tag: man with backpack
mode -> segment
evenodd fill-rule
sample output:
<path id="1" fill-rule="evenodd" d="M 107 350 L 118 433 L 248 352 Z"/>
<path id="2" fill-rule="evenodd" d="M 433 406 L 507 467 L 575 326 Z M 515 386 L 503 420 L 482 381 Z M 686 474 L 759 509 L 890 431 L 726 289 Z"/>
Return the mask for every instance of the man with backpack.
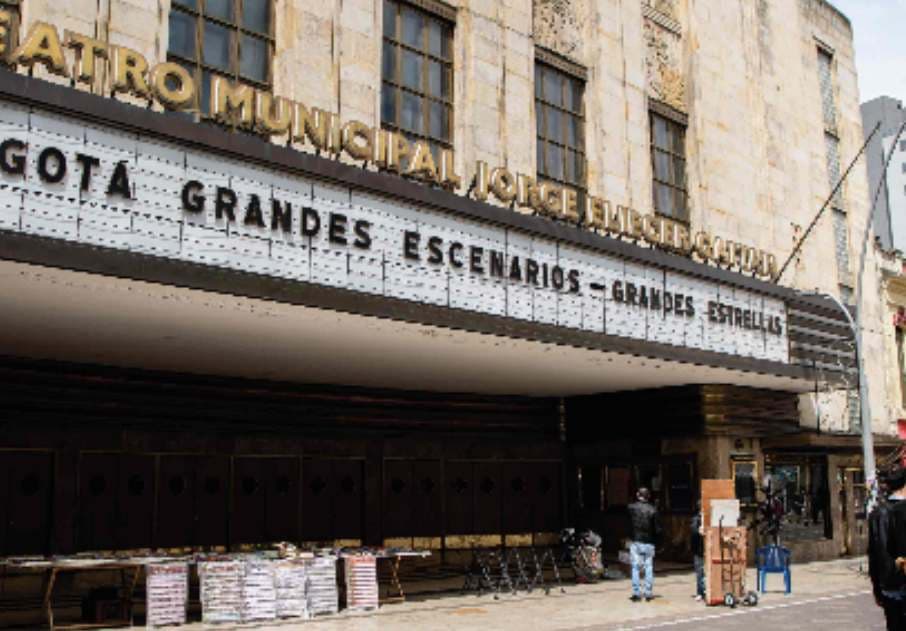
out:
<path id="1" fill-rule="evenodd" d="M 900 466 L 884 475 L 886 490 L 882 495 L 882 500 L 869 515 L 869 570 L 876 602 L 884 610 L 888 631 L 906 631 L 906 557 L 906 468 Z"/>
<path id="2" fill-rule="evenodd" d="M 651 495 L 647 488 L 642 487 L 637 491 L 636 502 L 629 505 L 628 509 L 631 521 L 632 537 L 630 545 L 631 574 L 632 578 L 632 592 L 631 601 L 638 602 L 644 597 L 645 601 L 653 600 L 653 564 L 655 553 L 655 549 L 661 534 L 661 526 L 657 510 L 651 502 Z M 644 591 L 640 584 L 640 573 L 644 568 Z"/>

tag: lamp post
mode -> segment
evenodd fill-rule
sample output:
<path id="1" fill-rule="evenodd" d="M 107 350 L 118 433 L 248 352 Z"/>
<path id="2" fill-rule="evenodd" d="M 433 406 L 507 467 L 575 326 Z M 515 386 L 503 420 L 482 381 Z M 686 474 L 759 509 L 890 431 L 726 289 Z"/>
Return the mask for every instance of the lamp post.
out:
<path id="1" fill-rule="evenodd" d="M 865 482 L 869 494 L 868 503 L 868 511 L 875 504 L 875 490 L 876 466 L 871 421 L 870 400 L 867 380 L 865 375 L 862 348 L 862 332 L 849 310 L 835 295 L 818 291 L 813 292 L 803 292 L 803 295 L 825 298 L 829 299 L 836 303 L 846 316 L 854 337 L 858 380 L 863 458 Z M 857 305 L 857 318 L 860 312 Z"/>

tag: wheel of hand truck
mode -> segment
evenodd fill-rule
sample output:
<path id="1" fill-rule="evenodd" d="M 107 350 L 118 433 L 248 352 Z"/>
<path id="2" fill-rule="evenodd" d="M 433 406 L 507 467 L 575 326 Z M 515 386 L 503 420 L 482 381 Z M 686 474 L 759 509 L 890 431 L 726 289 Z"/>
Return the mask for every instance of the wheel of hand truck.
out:
<path id="1" fill-rule="evenodd" d="M 724 596 L 723 602 L 726 606 L 731 608 L 735 608 L 737 604 L 737 600 L 734 594 L 727 592 Z"/>
<path id="2" fill-rule="evenodd" d="M 758 602 L 758 596 L 757 592 L 753 591 L 749 591 L 746 595 L 743 601 L 744 604 L 750 607 L 757 606 Z"/>

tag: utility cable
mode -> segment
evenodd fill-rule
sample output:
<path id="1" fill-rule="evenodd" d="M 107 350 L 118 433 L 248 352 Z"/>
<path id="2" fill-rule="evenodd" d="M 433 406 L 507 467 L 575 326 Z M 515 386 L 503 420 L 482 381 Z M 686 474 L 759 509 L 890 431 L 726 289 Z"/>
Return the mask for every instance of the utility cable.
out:
<path id="1" fill-rule="evenodd" d="M 804 242 L 814 228 L 826 209 L 837 194 L 858 160 L 868 147 L 868 145 L 881 127 L 880 121 L 874 128 L 835 186 L 814 218 L 800 239 L 798 240 L 789 256 L 777 274 L 773 279 L 775 283 L 779 282 L 785 271 L 802 246 Z"/>

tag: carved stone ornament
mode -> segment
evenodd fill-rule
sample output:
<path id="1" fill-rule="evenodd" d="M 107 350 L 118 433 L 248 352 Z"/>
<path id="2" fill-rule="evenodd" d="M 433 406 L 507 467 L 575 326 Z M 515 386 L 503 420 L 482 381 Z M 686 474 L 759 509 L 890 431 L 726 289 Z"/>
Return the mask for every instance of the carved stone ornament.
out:
<path id="1" fill-rule="evenodd" d="M 576 58 L 581 38 L 579 7 L 583 0 L 534 0 L 533 30 L 536 44 L 567 57 Z"/>
<path id="2" fill-rule="evenodd" d="M 685 99 L 686 87 L 685 78 L 681 70 L 681 40 L 679 35 L 646 18 L 643 27 L 647 47 L 646 54 L 646 73 L 648 91 L 651 96 L 680 111 L 686 111 Z"/>

